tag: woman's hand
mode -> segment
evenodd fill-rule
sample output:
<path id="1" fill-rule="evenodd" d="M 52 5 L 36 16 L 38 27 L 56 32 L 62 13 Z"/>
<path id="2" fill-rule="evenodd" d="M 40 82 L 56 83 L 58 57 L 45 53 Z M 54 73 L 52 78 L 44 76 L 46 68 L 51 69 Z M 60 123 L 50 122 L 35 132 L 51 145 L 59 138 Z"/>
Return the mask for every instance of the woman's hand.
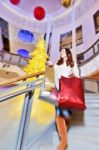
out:
<path id="1" fill-rule="evenodd" d="M 71 77 L 75 76 L 74 73 L 70 73 L 72 74 L 68 75 L 68 77 Z"/>
<path id="2" fill-rule="evenodd" d="M 52 67 L 54 65 L 52 61 L 49 60 L 47 63 L 47 65 L 48 67 Z"/>

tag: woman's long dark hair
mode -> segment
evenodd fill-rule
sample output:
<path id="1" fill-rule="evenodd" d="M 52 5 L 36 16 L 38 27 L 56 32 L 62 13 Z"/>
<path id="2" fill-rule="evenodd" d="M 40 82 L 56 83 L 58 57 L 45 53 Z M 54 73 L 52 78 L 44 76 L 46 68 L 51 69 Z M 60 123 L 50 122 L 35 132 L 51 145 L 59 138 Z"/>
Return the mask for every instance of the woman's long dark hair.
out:
<path id="1" fill-rule="evenodd" d="M 65 51 L 67 56 L 67 61 L 66 62 L 67 66 L 73 67 L 74 65 L 74 61 L 73 60 L 71 51 L 67 48 L 62 48 L 66 50 Z M 57 63 L 57 65 L 60 65 L 64 63 L 64 61 L 62 57 L 61 56 Z M 61 48 L 60 51 L 62 50 Z"/>

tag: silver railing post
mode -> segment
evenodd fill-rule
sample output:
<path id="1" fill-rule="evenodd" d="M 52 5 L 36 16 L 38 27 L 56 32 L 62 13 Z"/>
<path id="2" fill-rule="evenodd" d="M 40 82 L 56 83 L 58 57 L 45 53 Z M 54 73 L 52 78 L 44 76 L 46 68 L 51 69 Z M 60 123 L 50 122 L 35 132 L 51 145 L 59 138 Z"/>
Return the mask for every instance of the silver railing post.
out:
<path id="1" fill-rule="evenodd" d="M 19 129 L 17 140 L 16 146 L 16 150 L 21 150 L 25 149 L 25 148 L 27 141 L 27 137 L 29 136 L 27 136 L 29 124 L 30 118 L 32 107 L 33 97 L 35 89 L 34 89 L 30 91 L 27 93 L 26 93 L 25 97 L 24 106 L 23 107 L 21 119 Z M 32 84 L 36 84 L 32 82 L 32 83 L 29 84 L 28 87 L 35 86 Z"/>

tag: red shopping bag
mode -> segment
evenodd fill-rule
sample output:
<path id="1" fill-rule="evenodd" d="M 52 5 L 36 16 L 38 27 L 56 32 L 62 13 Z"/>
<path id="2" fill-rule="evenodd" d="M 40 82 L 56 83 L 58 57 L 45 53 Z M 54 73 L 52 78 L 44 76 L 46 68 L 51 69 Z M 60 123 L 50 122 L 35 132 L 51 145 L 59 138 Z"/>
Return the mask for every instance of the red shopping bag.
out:
<path id="1" fill-rule="evenodd" d="M 74 109 L 85 110 L 86 106 L 85 105 L 84 94 L 83 83 L 82 79 L 74 76 L 70 78 L 67 78 L 62 76 L 59 82 L 59 94 L 60 98 L 59 101 L 59 105 L 60 107 Z"/>

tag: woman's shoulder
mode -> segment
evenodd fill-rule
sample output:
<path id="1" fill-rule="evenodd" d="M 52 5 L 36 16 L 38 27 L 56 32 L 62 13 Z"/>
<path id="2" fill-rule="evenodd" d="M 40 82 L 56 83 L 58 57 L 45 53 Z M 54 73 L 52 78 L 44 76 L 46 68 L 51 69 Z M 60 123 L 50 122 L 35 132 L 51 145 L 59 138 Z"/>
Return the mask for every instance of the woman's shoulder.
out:
<path id="1" fill-rule="evenodd" d="M 62 66 L 63 65 L 58 65 L 57 62 L 56 62 L 53 67 L 54 67 L 54 70 L 60 70 Z"/>
<path id="2" fill-rule="evenodd" d="M 73 68 L 78 68 L 78 64 L 76 63 L 75 62 Z"/>
<path id="3" fill-rule="evenodd" d="M 56 61 L 53 66 L 54 68 L 58 68 L 59 66 Z"/>

